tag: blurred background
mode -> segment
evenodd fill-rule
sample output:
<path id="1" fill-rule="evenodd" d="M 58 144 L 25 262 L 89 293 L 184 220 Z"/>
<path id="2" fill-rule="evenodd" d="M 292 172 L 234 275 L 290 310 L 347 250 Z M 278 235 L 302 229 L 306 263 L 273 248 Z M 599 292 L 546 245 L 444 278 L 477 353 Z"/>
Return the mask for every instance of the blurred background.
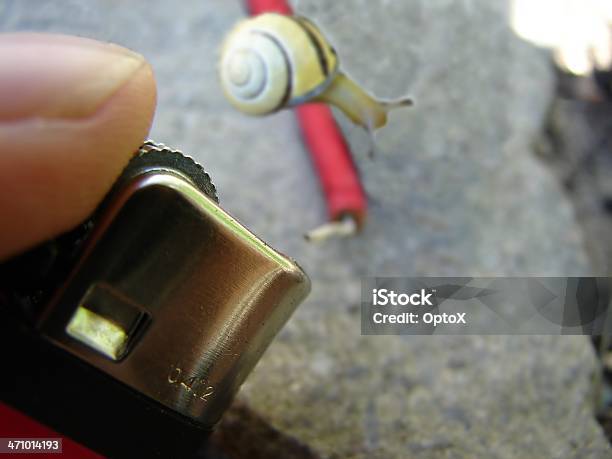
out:
<path id="1" fill-rule="evenodd" d="M 143 53 L 154 66 L 159 88 L 159 104 L 151 137 L 193 155 L 209 172 L 218 188 L 222 206 L 275 248 L 297 259 L 314 281 L 312 294 L 291 319 L 245 384 L 234 407 L 227 414 L 215 439 L 214 454 L 221 458 L 475 458 L 612 457 L 612 450 L 595 415 L 598 363 L 589 337 L 576 336 L 360 336 L 361 277 L 368 276 L 538 276 L 609 275 L 612 258 L 612 86 L 610 77 L 612 4 L 603 0 L 305 0 L 291 2 L 297 12 L 316 21 L 337 49 L 343 69 L 376 95 L 389 99 L 411 94 L 417 106 L 392 113 L 390 124 L 377 134 L 378 156 L 368 159 L 369 136 L 334 112 L 351 147 L 369 199 L 369 218 L 363 233 L 356 238 L 332 240 L 323 245 L 308 244 L 301 235 L 326 220 L 325 203 L 293 114 L 287 110 L 265 118 L 250 118 L 235 111 L 223 98 L 217 78 L 218 49 L 226 32 L 247 13 L 241 0 L 217 0 L 0 0 L 0 31 L 36 31 L 68 33 L 115 42 Z"/>

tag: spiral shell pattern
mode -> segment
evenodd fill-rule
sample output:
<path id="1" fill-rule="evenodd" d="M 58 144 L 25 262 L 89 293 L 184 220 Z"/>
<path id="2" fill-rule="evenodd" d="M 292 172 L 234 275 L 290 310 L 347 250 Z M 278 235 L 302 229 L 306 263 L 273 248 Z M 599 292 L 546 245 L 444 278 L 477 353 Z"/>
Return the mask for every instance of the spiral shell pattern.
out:
<path id="1" fill-rule="evenodd" d="M 252 115 L 264 115 L 311 99 L 322 92 L 330 83 L 335 75 L 338 67 L 336 53 L 315 25 L 304 19 L 269 13 L 242 21 L 230 32 L 222 47 L 220 63 L 220 78 L 224 94 L 233 106 L 244 113 Z"/>

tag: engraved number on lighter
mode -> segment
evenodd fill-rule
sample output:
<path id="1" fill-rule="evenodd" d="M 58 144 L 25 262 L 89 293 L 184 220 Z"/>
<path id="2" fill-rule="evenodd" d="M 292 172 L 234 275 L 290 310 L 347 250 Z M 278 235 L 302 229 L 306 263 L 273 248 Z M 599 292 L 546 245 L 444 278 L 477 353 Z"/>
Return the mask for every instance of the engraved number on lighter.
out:
<path id="1" fill-rule="evenodd" d="M 189 393 L 194 397 L 204 401 L 205 401 L 214 394 L 214 388 L 208 384 L 208 381 L 204 378 L 185 375 L 182 369 L 176 365 L 172 365 L 167 377 L 168 382 L 172 385 L 177 385 Z"/>

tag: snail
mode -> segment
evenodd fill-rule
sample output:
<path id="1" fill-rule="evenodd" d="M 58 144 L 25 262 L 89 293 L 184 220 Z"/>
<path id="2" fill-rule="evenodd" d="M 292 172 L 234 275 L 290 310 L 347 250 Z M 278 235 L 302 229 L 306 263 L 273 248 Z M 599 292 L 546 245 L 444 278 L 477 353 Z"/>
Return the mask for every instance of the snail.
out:
<path id="1" fill-rule="evenodd" d="M 382 101 L 372 96 L 339 69 L 337 53 L 317 27 L 310 21 L 302 17 L 267 13 L 241 21 L 229 34 L 222 45 L 219 72 L 224 94 L 233 106 L 241 112 L 251 115 L 266 115 L 288 107 L 293 107 L 308 102 L 324 102 L 336 106 L 354 123 L 372 132 L 386 124 L 389 111 L 395 108 L 412 105 L 412 100 L 408 98 L 395 101 Z"/>

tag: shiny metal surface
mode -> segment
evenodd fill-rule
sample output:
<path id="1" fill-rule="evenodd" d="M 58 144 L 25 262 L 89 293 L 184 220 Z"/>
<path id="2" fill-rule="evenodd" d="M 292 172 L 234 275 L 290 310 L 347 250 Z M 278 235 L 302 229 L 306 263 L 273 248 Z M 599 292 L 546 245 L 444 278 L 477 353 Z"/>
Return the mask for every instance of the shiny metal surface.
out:
<path id="1" fill-rule="evenodd" d="M 40 323 L 43 333 L 55 343 L 147 396 L 209 427 L 216 423 L 243 381 L 277 332 L 309 290 L 310 284 L 306 275 L 294 262 L 266 245 L 183 178 L 168 171 L 156 171 L 135 178 L 130 184 L 121 189 L 108 206 L 88 244 L 83 256 L 65 286 L 52 301 Z M 129 331 L 129 347 L 118 361 L 114 361 L 66 332 L 66 326 L 89 290 L 88 302 L 103 310 L 103 315 L 120 323 L 127 310 L 141 312 L 149 318 Z M 92 288 L 105 294 L 92 299 Z"/>

